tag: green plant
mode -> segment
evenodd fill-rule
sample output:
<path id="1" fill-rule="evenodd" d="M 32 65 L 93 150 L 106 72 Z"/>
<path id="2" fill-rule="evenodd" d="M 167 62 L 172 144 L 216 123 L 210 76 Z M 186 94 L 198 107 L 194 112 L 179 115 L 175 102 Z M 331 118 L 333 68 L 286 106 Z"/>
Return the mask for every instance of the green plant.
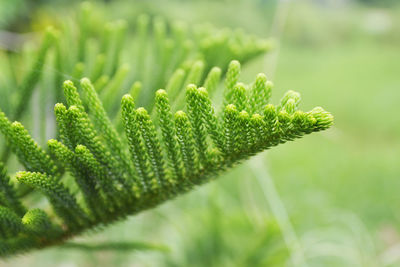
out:
<path id="1" fill-rule="evenodd" d="M 32 191 L 23 186 L 18 189 L 12 184 L 3 164 L 1 165 L 0 202 L 0 255 L 7 256 L 32 249 L 56 245 L 87 230 L 99 228 L 128 216 L 156 206 L 215 178 L 221 173 L 257 153 L 310 133 L 326 129 L 332 124 L 333 118 L 329 113 L 318 107 L 308 112 L 298 110 L 301 95 L 292 91 L 287 92 L 276 106 L 269 104 L 272 86 L 264 74 L 259 74 L 253 83 L 248 85 L 239 82 L 240 64 L 237 60 L 229 61 L 236 56 L 246 61 L 264 50 L 244 44 L 235 46 L 236 53 L 224 55 L 217 61 L 218 67 L 212 67 L 212 56 L 226 50 L 225 43 L 207 33 L 200 34 L 202 40 L 209 41 L 198 49 L 191 60 L 185 56 L 170 68 L 171 78 L 166 83 L 167 68 L 157 69 L 146 90 L 137 82 L 133 83 L 130 93 L 123 96 L 119 112 L 113 102 L 124 90 L 123 85 L 129 71 L 125 65 L 119 63 L 125 29 L 124 23 L 120 22 L 108 27 L 109 31 L 103 43 L 113 44 L 104 49 L 106 56 L 90 57 L 85 53 L 89 29 L 88 10 L 84 5 L 77 47 L 69 48 L 76 53 L 72 60 L 64 58 L 62 42 L 68 43 L 69 35 L 61 35 L 53 30 L 48 31 L 34 62 L 32 71 L 27 73 L 20 87 L 15 110 L 11 112 L 11 120 L 18 120 L 26 114 L 26 108 L 36 85 L 40 80 L 46 54 L 51 47 L 55 48 L 54 61 L 57 70 L 53 84 L 48 88 L 56 88 L 54 95 L 59 102 L 54 108 L 57 125 L 57 138 L 47 141 L 48 151 L 39 145 L 20 122 L 12 122 L 0 110 L 0 130 L 6 138 L 7 143 L 25 170 L 16 174 L 18 182 L 46 196 L 53 210 L 27 207 L 23 201 Z M 167 42 L 159 39 L 156 30 L 154 40 L 144 41 L 147 17 L 140 17 L 139 22 L 139 47 L 144 47 L 144 42 L 155 43 L 160 52 L 153 52 L 161 62 L 170 63 L 172 56 L 185 50 L 183 45 L 173 52 Z M 83 78 L 78 83 L 67 80 L 63 84 L 64 97 L 57 90 L 61 78 L 59 73 L 69 73 L 74 80 L 86 74 L 96 81 L 92 84 L 89 78 Z M 213 106 L 211 98 L 218 89 L 225 68 L 223 105 Z M 118 121 L 122 122 L 125 135 L 120 134 Z M 154 93 L 159 84 L 166 84 L 165 90 L 160 89 Z M 9 153 L 7 149 L 2 159 L 7 160 Z M 137 77 L 144 77 L 140 69 Z M 145 107 L 137 107 L 136 100 Z M 92 69 L 85 69 L 91 63 Z"/>

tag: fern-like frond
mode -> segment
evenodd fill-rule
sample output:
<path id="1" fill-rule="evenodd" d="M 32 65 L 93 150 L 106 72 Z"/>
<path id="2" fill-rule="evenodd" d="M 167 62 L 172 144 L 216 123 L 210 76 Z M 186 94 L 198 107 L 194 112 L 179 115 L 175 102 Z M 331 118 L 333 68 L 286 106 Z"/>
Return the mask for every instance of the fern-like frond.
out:
<path id="1" fill-rule="evenodd" d="M 4 147 L 0 172 L 0 256 L 7 256 L 33 249 L 59 244 L 87 230 L 101 227 L 165 202 L 215 178 L 222 172 L 262 151 L 313 132 L 324 130 L 332 124 L 333 116 L 319 107 L 307 112 L 299 110 L 300 95 L 292 90 L 285 94 L 276 106 L 269 103 L 273 85 L 264 74 L 257 75 L 254 82 L 246 84 L 240 82 L 241 64 L 271 49 L 270 42 L 237 31 L 216 29 L 209 26 L 190 27 L 183 22 L 168 22 L 161 18 L 139 15 L 133 26 L 122 20 L 107 23 L 102 16 L 96 16 L 96 10 L 90 3 L 83 3 L 73 22 L 61 16 L 57 29 L 48 29 L 31 63 L 25 64 L 25 53 L 6 55 L 18 58 L 22 65 L 32 65 L 26 72 L 22 72 L 16 80 L 7 82 L 7 93 L 18 87 L 15 99 L 6 95 L 10 100 L 0 112 L 0 131 L 5 138 L 0 141 Z M 38 105 L 30 100 L 35 88 L 40 88 L 41 99 L 54 99 L 55 123 L 49 123 L 46 108 L 49 103 L 43 100 Z M 19 121 L 25 122 L 32 118 L 29 111 L 33 103 L 40 113 L 40 138 L 28 125 L 23 126 Z M 18 172 L 14 181 L 5 168 L 10 152 L 14 153 L 24 171 Z M 37 192 L 48 199 L 48 207 L 40 209 L 23 198 L 30 192 Z M 222 103 L 215 103 L 212 99 L 220 87 L 224 87 Z M 46 128 L 52 129 L 56 134 L 47 134 Z"/>
<path id="2" fill-rule="evenodd" d="M 60 140 L 49 140 L 48 145 L 51 156 L 34 141 L 20 123 L 12 123 L 0 112 L 0 128 L 27 171 L 19 172 L 16 177 L 18 181 L 40 192 L 48 198 L 54 212 L 51 216 L 38 209 L 25 210 L 17 197 L 6 173 L 2 168 L 0 183 L 1 208 L 0 213 L 0 233 L 3 240 L 0 246 L 0 252 L 4 255 L 37 247 L 49 246 L 91 228 L 111 223 L 124 217 L 153 207 L 209 181 L 219 174 L 257 153 L 310 133 L 327 129 L 334 121 L 331 114 L 318 107 L 306 112 L 299 110 L 300 94 L 293 91 L 286 93 L 277 106 L 269 103 L 272 85 L 263 74 L 259 74 L 253 83 L 247 85 L 239 82 L 240 65 L 237 60 L 229 64 L 225 80 L 225 91 L 222 111 L 218 112 L 212 102 L 207 87 L 214 91 L 221 77 L 221 69 L 211 68 L 202 88 L 190 82 L 199 82 L 203 66 L 195 63 L 185 82 L 177 71 L 165 90 L 158 90 L 155 94 L 155 116 L 151 117 L 152 111 L 134 105 L 140 86 L 136 85 L 132 90 L 134 96 L 127 94 L 122 99 L 120 116 L 125 130 L 123 135 L 117 130 L 105 110 L 98 91 L 88 78 L 83 78 L 78 86 L 70 81 L 64 82 L 63 88 L 67 106 L 59 103 L 55 107 Z M 182 111 L 171 104 L 169 93 L 177 95 L 176 84 L 189 83 L 185 89 Z M 78 186 L 83 202 L 64 184 L 61 169 L 65 169 Z"/>

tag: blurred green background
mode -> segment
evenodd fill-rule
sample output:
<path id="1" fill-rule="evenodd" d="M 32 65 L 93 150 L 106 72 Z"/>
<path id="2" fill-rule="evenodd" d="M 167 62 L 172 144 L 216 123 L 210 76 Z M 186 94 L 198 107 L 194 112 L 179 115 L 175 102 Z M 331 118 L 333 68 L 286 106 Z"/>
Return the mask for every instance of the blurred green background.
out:
<path id="1" fill-rule="evenodd" d="M 228 172 L 218 180 L 153 210 L 129 218 L 100 232 L 89 233 L 75 241 L 100 242 L 128 242 L 132 248 L 93 251 L 88 248 L 52 248 L 0 262 L 1 266 L 400 266 L 400 108 L 400 3 L 395 0 L 373 0 L 353 1 L 347 0 L 281 1 L 273 0 L 143 1 L 111 1 L 101 2 L 113 18 L 131 19 L 144 12 L 190 23 L 209 22 L 219 27 L 241 28 L 262 37 L 275 37 L 278 45 L 274 52 L 251 62 L 243 69 L 243 81 L 248 82 L 259 72 L 265 72 L 275 85 L 273 102 L 277 102 L 282 94 L 289 89 L 299 91 L 303 96 L 302 109 L 307 110 L 319 104 L 335 116 L 335 125 L 329 130 L 274 148 Z M 52 20 L 52 16 L 74 8 L 80 1 L 40 1 L 0 0 L 0 32 L 28 33 L 42 28 Z"/>

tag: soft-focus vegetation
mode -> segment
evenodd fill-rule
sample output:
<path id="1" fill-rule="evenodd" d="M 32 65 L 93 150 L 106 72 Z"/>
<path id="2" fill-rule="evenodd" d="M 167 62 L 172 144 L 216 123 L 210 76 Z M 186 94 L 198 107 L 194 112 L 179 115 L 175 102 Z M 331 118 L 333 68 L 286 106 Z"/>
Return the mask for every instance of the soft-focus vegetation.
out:
<path id="1" fill-rule="evenodd" d="M 263 38 L 275 35 L 280 43 L 276 53 L 250 62 L 243 70 L 244 82 L 251 82 L 256 71 L 263 70 L 281 91 L 275 90 L 272 102 L 276 103 L 284 91 L 291 89 L 301 91 L 303 98 L 303 109 L 308 110 L 316 103 L 335 114 L 335 124 L 332 129 L 270 151 L 228 172 L 219 180 L 155 209 L 130 218 L 99 233 L 88 235 L 73 241 L 94 244 L 122 242 L 121 247 L 103 248 L 69 246 L 50 249 L 7 261 L 3 266 L 66 266 L 317 266 L 398 266 L 400 262 L 400 198 L 399 193 L 400 121 L 398 105 L 400 82 L 398 74 L 400 67 L 400 9 L 395 1 L 281 1 L 289 4 L 278 5 L 273 1 L 167 1 L 111 1 L 105 5 L 111 18 L 134 19 L 136 14 L 144 13 L 195 23 L 207 21 L 218 27 L 240 27 Z M 13 6 L 21 1 L 4 1 L 9 3 L 1 22 L 4 30 L 27 32 L 43 29 L 52 19 L 53 15 L 72 8 L 59 0 L 48 5 L 44 0 L 29 11 Z M 270 25 L 281 19 L 286 21 L 286 26 L 280 31 Z"/>

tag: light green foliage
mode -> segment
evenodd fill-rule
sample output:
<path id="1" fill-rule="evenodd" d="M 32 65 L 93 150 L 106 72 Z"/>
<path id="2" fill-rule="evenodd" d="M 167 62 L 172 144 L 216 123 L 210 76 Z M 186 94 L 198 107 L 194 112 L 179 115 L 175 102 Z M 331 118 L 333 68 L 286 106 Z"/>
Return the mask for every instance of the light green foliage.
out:
<path id="1" fill-rule="evenodd" d="M 196 34 L 199 41 L 200 51 L 204 54 L 204 58 L 210 67 L 217 66 L 221 67 L 224 72 L 227 68 L 226 59 L 236 59 L 243 63 L 247 62 L 252 58 L 263 53 L 263 51 L 267 51 L 271 49 L 272 45 L 269 41 L 257 39 L 253 36 L 250 36 L 239 30 L 234 32 L 228 29 L 219 30 L 217 34 L 209 35 L 214 30 L 210 27 L 202 27 L 204 28 L 199 28 Z"/>
<path id="2" fill-rule="evenodd" d="M 76 142 L 74 136 L 71 135 L 70 122 L 66 107 L 63 104 L 59 103 L 55 105 L 54 110 L 55 115 L 57 123 L 59 135 L 60 138 L 63 142 L 68 148 L 73 149 L 75 145 L 74 145 Z"/>
<path id="3" fill-rule="evenodd" d="M 134 101 L 130 95 L 125 95 L 122 99 L 122 114 L 124 122 L 125 132 L 128 142 L 132 160 L 134 164 L 142 186 L 146 191 L 149 181 L 148 171 L 149 169 L 149 165 L 143 142 L 140 138 L 140 132 L 138 128 L 135 124 L 136 118 Z"/>
<path id="4" fill-rule="evenodd" d="M 177 69 L 173 74 L 169 80 L 167 86 L 166 85 L 166 90 L 171 97 L 175 97 L 179 92 L 180 88 L 182 88 L 183 81 L 185 76 L 185 71 L 182 69 Z"/>
<path id="5" fill-rule="evenodd" d="M 84 2 L 75 16 L 61 14 L 55 21 L 56 26 L 49 28 L 42 38 L 42 42 L 38 47 L 28 63 L 24 53 L 4 54 L 4 62 L 18 62 L 29 71 L 7 81 L 3 95 L 7 100 L 15 91 L 15 95 L 1 107 L 11 120 L 19 120 L 30 115 L 25 111 L 31 108 L 31 101 L 34 90 L 40 86 L 41 106 L 41 130 L 42 137 L 39 143 L 43 145 L 46 137 L 45 128 L 54 128 L 53 124 L 46 120 L 46 105 L 65 102 L 60 86 L 64 80 L 69 79 L 75 82 L 83 77 L 89 77 L 100 96 L 104 108 L 109 115 L 111 121 L 119 121 L 118 107 L 120 97 L 129 92 L 129 86 L 137 81 L 141 82 L 143 89 L 134 97 L 136 102 L 150 111 L 154 104 L 153 100 L 154 92 L 163 87 L 170 94 L 171 104 L 183 103 L 184 94 L 180 94 L 189 83 L 204 84 L 206 75 L 215 64 L 224 71 L 231 60 L 237 58 L 233 53 L 226 54 L 213 63 L 209 59 L 216 58 L 216 47 L 203 48 L 205 40 L 217 40 L 221 34 L 230 42 L 219 42 L 218 49 L 229 51 L 233 47 L 249 60 L 271 49 L 268 45 L 263 47 L 255 46 L 249 49 L 249 43 L 268 43 L 270 42 L 232 31 L 223 31 L 207 26 L 189 27 L 185 22 L 168 22 L 160 17 L 152 18 L 145 14 L 140 15 L 130 24 L 123 20 L 109 22 L 106 15 L 99 10 L 93 3 Z M 8 162 L 10 149 L 5 147 L 2 157 L 3 162 Z M 213 73 L 211 81 L 215 84 L 219 78 Z M 14 66 L 5 69 L 13 76 Z"/>
<path id="6" fill-rule="evenodd" d="M 188 116 L 182 111 L 176 112 L 174 117 L 176 126 L 177 138 L 182 156 L 182 160 L 184 164 L 184 168 L 183 172 L 188 179 L 193 176 L 197 168 L 195 154 L 195 143 L 193 137 L 191 126 L 189 122 Z"/>
<path id="7" fill-rule="evenodd" d="M 113 109 L 112 108 L 115 103 L 116 102 L 112 101 L 114 96 L 118 94 L 130 70 L 130 69 L 129 65 L 125 64 L 119 67 L 116 72 L 114 76 L 102 90 L 99 90 L 102 96 L 102 99 L 104 99 L 104 105 L 107 110 Z"/>
<path id="8" fill-rule="evenodd" d="M 76 163 L 75 169 L 80 172 L 81 177 L 83 185 L 88 193 L 84 193 L 87 199 L 88 206 L 92 208 L 94 212 L 96 216 L 101 216 L 102 212 L 101 211 L 104 207 L 112 209 L 118 202 L 119 197 L 118 192 L 115 187 L 112 180 L 107 177 L 107 170 L 96 160 L 94 156 L 89 150 L 89 149 L 82 145 L 78 145 L 75 150 Z M 104 204 L 104 206 L 99 206 L 99 204 Z M 93 205 L 95 208 L 93 209 Z"/>
<path id="9" fill-rule="evenodd" d="M 214 94 L 213 93 L 217 88 L 219 81 L 220 83 L 221 73 L 221 69 L 218 67 L 213 67 L 208 74 L 203 86 L 207 89 L 210 94 Z"/>
<path id="10" fill-rule="evenodd" d="M 130 166 L 127 160 L 127 154 L 123 148 L 123 145 L 121 140 L 110 120 L 94 87 L 88 79 L 85 78 L 81 80 L 81 86 L 86 96 L 87 101 L 87 105 L 92 118 L 94 123 L 104 137 L 109 147 L 111 152 L 116 158 L 119 161 L 127 168 Z M 132 90 L 134 94 L 141 88 L 137 89 L 138 85 L 135 83 Z"/>
<path id="11" fill-rule="evenodd" d="M 197 91 L 197 87 L 193 84 L 187 85 L 186 94 L 187 107 L 190 123 L 193 130 L 193 136 L 195 140 L 197 153 L 199 160 L 201 164 L 205 164 L 207 160 L 207 156 L 206 153 L 207 149 L 206 138 L 206 131 L 204 125 L 200 108 L 200 100 Z"/>
<path id="12" fill-rule="evenodd" d="M 55 33 L 53 29 L 49 28 L 46 33 L 43 41 L 36 55 L 36 57 L 30 70 L 26 75 L 19 89 L 18 88 L 20 98 L 19 99 L 12 117 L 15 120 L 19 120 L 26 110 L 28 102 L 30 99 L 34 89 L 38 82 L 39 82 L 44 65 L 47 53 L 55 38 Z"/>
<path id="13" fill-rule="evenodd" d="M 218 118 L 215 113 L 211 100 L 209 97 L 207 89 L 205 87 L 201 87 L 194 91 L 198 100 L 198 109 L 199 113 L 202 117 L 203 122 L 204 120 L 205 127 L 210 135 L 210 136 L 217 148 L 222 152 L 224 144 L 220 126 L 218 122 Z"/>
<path id="14" fill-rule="evenodd" d="M 21 220 L 13 211 L 9 209 L 4 207 L 0 207 L 0 237 L 4 239 L 11 238 L 16 236 L 20 233 L 22 229 L 22 225 Z"/>
<path id="15" fill-rule="evenodd" d="M 184 84 L 184 86 L 186 86 L 190 84 L 198 84 L 200 81 L 202 77 L 204 69 L 204 62 L 202 61 L 196 61 L 191 67 L 188 74 L 187 78 Z"/>
<path id="16" fill-rule="evenodd" d="M 51 231 L 53 230 L 55 231 L 60 229 L 55 228 L 52 224 L 49 217 L 48 216 L 43 210 L 39 209 L 33 209 L 26 212 L 26 213 L 22 218 L 22 223 L 24 227 L 24 231 L 29 234 L 32 235 L 37 236 L 39 237 L 44 235 L 45 234 L 52 234 Z"/>
<path id="17" fill-rule="evenodd" d="M 35 142 L 21 123 L 17 122 L 12 123 L 6 118 L 4 113 L 0 111 L 0 123 L 1 127 L 0 130 L 7 139 L 8 143 L 11 147 L 14 152 L 17 156 L 20 162 L 24 165 L 26 169 L 32 171 L 36 171 L 46 173 L 50 175 L 58 175 L 58 171 L 56 166 L 47 153 Z"/>
<path id="18" fill-rule="evenodd" d="M 128 145 L 123 145 L 123 140 L 112 124 L 95 89 L 88 78 L 81 79 L 82 95 L 70 80 L 64 83 L 64 92 L 69 108 L 57 103 L 55 110 L 61 142 L 52 139 L 47 143 L 56 160 L 74 179 L 84 200 L 84 205 L 76 200 L 76 196 L 55 177 L 57 170 L 49 156 L 36 145 L 22 125 L 18 123 L 10 124 L 4 114 L 1 121 L 3 133 L 7 136 L 21 160 L 32 172 L 19 172 L 16 179 L 43 193 L 49 200 L 56 214 L 64 222 L 63 231 L 42 240 L 41 246 L 53 243 L 53 238 L 66 237 L 97 225 L 110 223 L 127 215 L 150 208 L 208 181 L 222 171 L 261 151 L 312 132 L 327 129 L 332 123 L 334 117 L 318 106 L 307 113 L 297 109 L 300 99 L 299 93 L 291 91 L 285 94 L 278 106 L 267 104 L 270 94 L 268 84 L 264 75 L 258 75 L 255 82 L 248 86 L 239 82 L 240 63 L 233 61 L 224 82 L 229 95 L 223 100 L 228 103 L 221 114 L 216 113 L 206 88 L 190 84 L 186 88 L 186 112 L 178 110 L 173 117 L 167 91 L 159 89 L 155 95 L 155 103 L 157 118 L 153 121 L 145 108 L 136 108 L 132 95 L 125 95 L 122 99 L 122 118 Z M 29 211 L 23 223 L 29 225 L 27 232 L 37 236 L 46 236 L 46 231 L 38 226 L 38 221 L 49 224 L 47 216 L 39 211 Z M 14 207 L 18 201 L 13 194 L 12 187 L 8 186 L 7 178 L 3 178 L 3 191 L 10 208 L 22 215 L 22 207 Z M 252 102 L 260 91 L 267 99 L 260 99 L 264 104 L 260 113 L 254 113 L 260 110 L 261 106 Z"/>
<path id="19" fill-rule="evenodd" d="M 67 103 L 71 106 L 73 105 L 77 107 L 79 110 L 83 111 L 84 109 L 83 104 L 78 93 L 77 89 L 74 85 L 72 81 L 65 81 L 63 85 L 64 93 Z"/>
<path id="20" fill-rule="evenodd" d="M 234 91 L 234 88 L 237 83 L 239 79 L 240 71 L 240 64 L 237 60 L 230 62 L 226 76 L 225 83 L 225 87 L 224 94 L 225 100 L 224 105 L 226 105 L 230 103 L 232 103 Z"/>
<path id="21" fill-rule="evenodd" d="M 0 165 L 0 187 L 1 205 L 9 208 L 12 210 L 17 214 L 21 216 L 26 212 L 25 208 L 17 197 L 14 186 L 10 183 L 10 178 L 7 173 L 7 171 L 5 167 L 1 162 Z"/>
<path id="22" fill-rule="evenodd" d="M 239 128 L 238 117 L 239 113 L 235 105 L 231 104 L 230 104 L 225 107 L 223 119 L 224 139 L 224 148 L 223 152 L 225 157 L 229 158 L 236 153 L 237 153 L 237 149 L 238 141 L 237 139 L 239 135 L 239 131 L 238 133 Z"/>
<path id="23" fill-rule="evenodd" d="M 166 181 L 164 167 L 163 157 L 161 153 L 161 149 L 159 141 L 157 135 L 156 130 L 147 112 L 144 108 L 139 108 L 134 112 L 135 119 L 135 123 L 134 127 L 138 128 L 141 134 L 141 138 L 142 138 L 145 145 L 147 154 L 151 165 L 154 177 L 157 182 L 152 184 L 152 189 L 159 189 L 166 185 Z"/>
<path id="24" fill-rule="evenodd" d="M 104 209 L 105 203 L 100 194 L 99 188 L 102 184 L 101 176 L 94 176 L 96 173 L 94 168 L 102 168 L 98 165 L 92 166 L 97 163 L 90 163 L 93 156 L 91 154 L 84 146 L 78 145 L 74 151 L 69 150 L 65 145 L 53 139 L 48 141 L 48 145 L 50 150 L 54 155 L 75 178 L 76 182 L 82 191 L 86 204 L 95 216 L 100 216 L 98 213 L 100 205 Z M 112 188 L 111 183 L 107 184 L 108 188 Z"/>
<path id="25" fill-rule="evenodd" d="M 232 102 L 236 107 L 239 111 L 245 110 L 247 108 L 247 104 L 246 89 L 244 84 L 242 83 L 238 83 L 234 86 L 233 91 L 233 97 Z"/>
<path id="26" fill-rule="evenodd" d="M 27 130 L 18 122 L 14 122 L 11 126 L 12 133 L 11 134 L 12 141 L 10 142 L 21 162 L 27 169 L 33 171 L 37 171 L 51 175 L 57 175 L 57 168 L 54 163 L 43 149 L 39 147 L 29 134 Z"/>
<path id="27" fill-rule="evenodd" d="M 271 96 L 271 90 L 273 86 L 272 82 L 268 81 L 267 82 L 267 77 L 263 74 L 259 74 L 256 78 L 255 82 L 251 85 L 252 89 L 250 97 L 250 110 L 251 114 L 257 113 L 261 112 L 263 107 L 267 104 Z"/>
<path id="28" fill-rule="evenodd" d="M 172 118 L 171 109 L 167 93 L 163 90 L 158 90 L 156 94 L 156 105 L 159 118 L 160 126 L 163 138 L 163 141 L 167 150 L 168 162 L 173 172 L 171 176 L 175 178 L 175 182 L 177 178 L 182 178 L 181 161 L 177 145 L 176 137 L 176 132 Z"/>
<path id="29" fill-rule="evenodd" d="M 66 226 L 74 230 L 87 224 L 88 224 L 89 220 L 88 216 L 82 209 L 76 201 L 75 197 L 60 183 L 55 180 L 54 177 L 46 176 L 48 175 L 32 172 L 18 172 L 17 175 L 17 179 L 21 182 L 30 186 L 40 191 L 47 196 L 53 207 L 55 211 L 66 224 Z"/>
<path id="30" fill-rule="evenodd" d="M 19 122 L 10 122 L 4 112 L 0 111 L 0 130 L 25 170 L 16 174 L 17 181 L 44 195 L 49 201 L 49 210 L 25 208 L 4 168 L 0 164 L 0 255 L 4 256 L 58 244 L 84 231 L 109 224 L 141 211 L 152 208 L 215 178 L 222 172 L 257 153 L 312 132 L 324 130 L 332 124 L 333 118 L 329 113 L 318 107 L 308 112 L 298 111 L 300 95 L 290 90 L 276 107 L 269 103 L 272 85 L 263 74 L 259 74 L 254 82 L 249 85 L 239 82 L 241 66 L 235 58 L 246 61 L 268 49 L 268 44 L 239 32 L 219 31 L 204 27 L 194 34 L 195 42 L 190 39 L 190 28 L 181 23 L 168 24 L 161 18 L 150 19 L 146 14 L 138 17 L 134 38 L 126 34 L 128 26 L 125 21 L 102 23 L 95 28 L 91 4 L 84 3 L 78 18 L 78 32 L 60 29 L 60 33 L 47 33 L 43 47 L 39 49 L 37 62 L 43 62 L 45 54 L 52 43 L 54 50 L 52 66 L 66 74 L 70 79 L 62 83 L 60 75 L 53 75 L 57 87 L 43 92 L 53 92 L 58 102 L 54 108 L 57 131 L 56 137 L 47 142 L 49 153 L 39 145 Z M 211 98 L 220 85 L 225 86 L 221 112 L 218 112 Z M 37 78 L 27 78 L 30 83 L 24 90 L 30 94 L 19 102 L 27 106 Z M 134 57 L 132 68 L 123 62 L 129 56 Z M 121 108 L 117 111 L 117 103 L 122 96 Z M 125 41 L 132 41 L 133 50 Z M 42 63 L 37 63 L 37 69 L 43 68 Z M 58 92 L 58 88 L 63 88 L 63 96 Z M 119 130 L 119 122 L 125 130 Z"/>

